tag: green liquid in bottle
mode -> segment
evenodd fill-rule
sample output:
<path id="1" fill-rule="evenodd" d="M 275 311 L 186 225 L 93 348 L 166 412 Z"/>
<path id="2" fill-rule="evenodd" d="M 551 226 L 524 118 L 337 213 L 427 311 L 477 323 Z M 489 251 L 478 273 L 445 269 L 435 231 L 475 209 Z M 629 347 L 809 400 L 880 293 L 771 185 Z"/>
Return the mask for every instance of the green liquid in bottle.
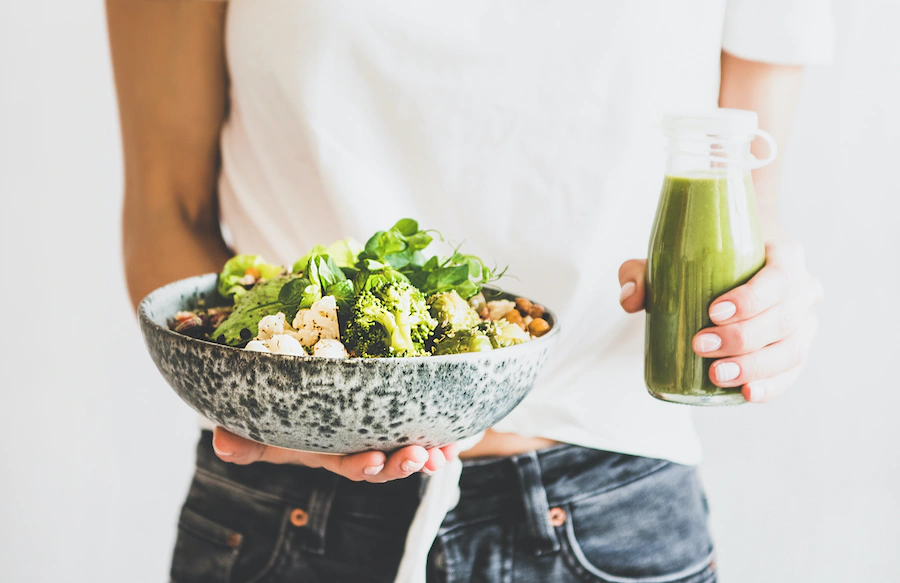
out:
<path id="1" fill-rule="evenodd" d="M 650 393 L 661 400 L 698 405 L 727 405 L 744 403 L 740 388 L 724 389 L 713 384 L 709 377 L 709 368 L 714 359 L 700 358 L 691 347 L 692 339 L 698 331 L 712 325 L 708 313 L 712 301 L 726 292 L 747 282 L 765 263 L 765 252 L 750 172 L 712 171 L 665 177 L 649 246 L 647 270 L 645 365 L 645 382 Z"/>

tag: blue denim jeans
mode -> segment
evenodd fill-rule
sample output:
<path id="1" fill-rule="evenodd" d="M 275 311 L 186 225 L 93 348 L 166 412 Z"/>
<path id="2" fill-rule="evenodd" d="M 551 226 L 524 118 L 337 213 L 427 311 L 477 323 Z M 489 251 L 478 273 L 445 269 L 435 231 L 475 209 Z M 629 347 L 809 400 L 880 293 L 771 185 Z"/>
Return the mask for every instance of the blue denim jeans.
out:
<path id="1" fill-rule="evenodd" d="M 711 583 L 716 580 L 713 546 L 708 530 L 705 498 L 695 468 L 664 461 L 565 445 L 511 457 L 465 461 L 459 503 L 447 516 L 428 557 L 428 583 L 501 582 Z M 176 583 L 392 582 L 403 551 L 406 534 L 427 479 L 423 474 L 385 484 L 355 483 L 320 469 L 259 463 L 241 467 L 219 461 L 211 449 L 211 433 L 204 432 L 197 449 L 197 469 L 180 518 L 170 578 Z"/>

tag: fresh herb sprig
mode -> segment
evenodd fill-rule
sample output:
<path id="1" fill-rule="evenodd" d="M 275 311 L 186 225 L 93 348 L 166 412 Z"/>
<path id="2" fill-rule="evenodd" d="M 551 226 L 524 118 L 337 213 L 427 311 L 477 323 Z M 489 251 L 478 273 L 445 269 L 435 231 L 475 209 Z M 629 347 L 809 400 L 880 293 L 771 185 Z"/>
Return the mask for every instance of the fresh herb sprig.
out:
<path id="1" fill-rule="evenodd" d="M 467 299 L 477 294 L 484 284 L 497 280 L 507 272 L 505 267 L 501 270 L 488 267 L 478 256 L 460 253 L 458 246 L 448 258 L 442 259 L 435 255 L 428 257 L 424 251 L 433 241 L 432 232 L 443 240 L 439 232 L 420 230 L 417 221 L 407 218 L 399 220 L 390 230 L 376 232 L 368 241 L 356 264 L 359 271 L 376 271 L 388 264 L 407 277 L 411 283 L 427 296 L 435 293 L 454 290 Z"/>

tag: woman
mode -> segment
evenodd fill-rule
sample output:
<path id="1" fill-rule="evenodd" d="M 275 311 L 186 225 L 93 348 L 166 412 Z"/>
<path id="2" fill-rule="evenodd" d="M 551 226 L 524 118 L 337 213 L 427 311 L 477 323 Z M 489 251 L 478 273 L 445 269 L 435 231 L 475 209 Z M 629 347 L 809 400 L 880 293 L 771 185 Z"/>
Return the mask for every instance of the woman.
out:
<path id="1" fill-rule="evenodd" d="M 515 4 L 474 2 L 444 6 L 407 2 L 108 0 L 109 29 L 120 105 L 126 172 L 124 235 L 126 270 L 132 301 L 168 281 L 217 270 L 235 251 L 256 254 L 287 264 L 314 245 L 349 235 L 364 236 L 406 215 L 447 234 L 464 234 L 471 252 L 506 263 L 519 278 L 515 290 L 555 307 L 565 328 L 557 353 L 538 386 L 513 413 L 463 453 L 460 499 L 433 537 L 408 534 L 426 479 L 458 455 L 458 446 L 335 457 L 268 448 L 218 429 L 201 437 L 195 478 L 182 513 L 172 570 L 173 581 L 392 581 L 395 576 L 408 581 L 425 575 L 414 554 L 427 555 L 428 581 L 715 581 L 715 562 L 696 465 L 700 454 L 687 409 L 654 401 L 641 384 L 642 324 L 633 314 L 644 306 L 643 260 L 621 260 L 644 253 L 663 167 L 653 125 L 664 111 L 717 106 L 754 110 L 779 144 L 786 140 L 804 64 L 828 57 L 831 42 L 827 8 L 801 0 L 764 6 L 745 0 Z M 721 387 L 741 387 L 747 401 L 762 404 L 783 395 L 799 374 L 815 333 L 820 284 L 804 270 L 802 249 L 783 234 L 777 212 L 779 163 L 755 172 L 754 180 L 767 242 L 767 265 L 748 283 L 718 298 L 709 311 L 716 325 L 696 335 L 693 348 L 716 361 L 711 379 Z M 617 271 L 620 289 L 609 286 Z"/>

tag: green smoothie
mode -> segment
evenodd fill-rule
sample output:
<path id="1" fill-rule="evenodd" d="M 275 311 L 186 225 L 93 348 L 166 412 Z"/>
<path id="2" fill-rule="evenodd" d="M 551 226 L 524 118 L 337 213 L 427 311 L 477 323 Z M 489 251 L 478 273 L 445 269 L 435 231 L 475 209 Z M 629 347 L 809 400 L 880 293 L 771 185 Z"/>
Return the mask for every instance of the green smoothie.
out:
<path id="1" fill-rule="evenodd" d="M 744 403 L 740 388 L 721 389 L 709 380 L 709 368 L 714 359 L 701 358 L 692 350 L 692 339 L 698 331 L 712 325 L 707 313 L 712 301 L 724 293 L 748 281 L 766 262 L 750 171 L 710 171 L 665 177 L 649 246 L 646 285 L 645 381 L 650 394 L 662 400 L 699 405 L 723 405 Z"/>

